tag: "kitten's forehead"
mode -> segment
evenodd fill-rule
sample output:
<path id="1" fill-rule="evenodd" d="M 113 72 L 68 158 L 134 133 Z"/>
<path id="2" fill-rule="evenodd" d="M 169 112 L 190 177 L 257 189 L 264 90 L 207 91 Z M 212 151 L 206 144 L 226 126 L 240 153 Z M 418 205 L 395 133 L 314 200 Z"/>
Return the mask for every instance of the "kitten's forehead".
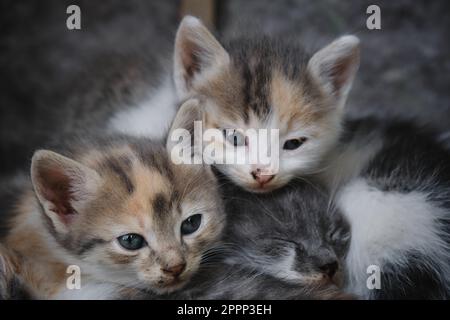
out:
<path id="1" fill-rule="evenodd" d="M 178 196 L 177 185 L 174 180 L 175 176 L 169 160 L 164 149 L 160 148 L 130 145 L 109 148 L 100 152 L 96 151 L 85 156 L 84 162 L 88 164 L 100 174 L 104 182 L 102 197 L 97 200 L 102 203 L 101 207 L 105 209 L 103 214 L 110 214 L 129 223 L 134 220 L 133 224 L 137 224 L 139 228 L 146 229 L 151 226 L 162 221 L 171 220 L 173 215 L 177 213 L 177 206 Z"/>
<path id="2" fill-rule="evenodd" d="M 274 70 L 270 86 L 270 104 L 273 109 L 273 114 L 275 121 L 281 125 L 280 129 L 286 132 L 298 130 L 303 126 L 307 126 L 319 121 L 322 114 L 317 106 L 321 102 L 319 98 L 313 99 L 309 93 L 310 89 L 307 88 L 309 81 L 295 82 L 287 78 L 283 73 L 278 70 Z"/>
<path id="3" fill-rule="evenodd" d="M 296 130 L 301 126 L 307 125 L 319 119 L 322 114 L 321 109 L 316 106 L 321 104 L 325 98 L 321 90 L 314 82 L 306 70 L 306 65 L 303 58 L 303 52 L 299 49 L 291 48 L 286 52 L 276 44 L 268 41 L 262 41 L 251 45 L 245 44 L 236 45 L 230 49 L 231 63 L 197 89 L 200 94 L 213 102 L 217 110 L 210 113 L 217 113 L 216 122 L 220 122 L 220 118 L 238 125 L 239 121 L 243 127 L 254 128 L 275 126 L 281 130 L 281 134 Z"/>

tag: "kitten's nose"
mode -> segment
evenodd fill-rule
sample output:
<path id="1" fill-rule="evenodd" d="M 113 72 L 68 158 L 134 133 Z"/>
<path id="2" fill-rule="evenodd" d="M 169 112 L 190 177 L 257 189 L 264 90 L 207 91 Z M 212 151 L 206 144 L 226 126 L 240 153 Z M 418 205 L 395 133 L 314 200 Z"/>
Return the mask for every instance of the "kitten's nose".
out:
<path id="1" fill-rule="evenodd" d="M 165 273 L 174 277 L 176 277 L 180 275 L 185 269 L 186 265 L 186 263 L 183 263 L 168 267 L 164 268 L 161 268 L 161 270 Z"/>
<path id="2" fill-rule="evenodd" d="M 338 269 L 338 262 L 336 261 L 332 261 L 332 262 L 325 264 L 319 268 L 319 269 L 331 279 L 336 273 Z"/>
<path id="3" fill-rule="evenodd" d="M 266 184 L 267 183 L 273 179 L 275 175 L 268 174 L 264 174 L 259 168 L 251 172 L 252 177 L 259 183 L 262 185 Z"/>

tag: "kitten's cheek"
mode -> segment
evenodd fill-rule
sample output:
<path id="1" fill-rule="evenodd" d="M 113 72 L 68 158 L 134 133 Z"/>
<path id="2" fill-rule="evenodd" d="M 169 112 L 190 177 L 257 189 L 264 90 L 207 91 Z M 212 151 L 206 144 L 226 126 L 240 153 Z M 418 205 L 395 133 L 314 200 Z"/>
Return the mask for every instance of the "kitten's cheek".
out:
<path id="1" fill-rule="evenodd" d="M 159 274 L 160 272 L 159 267 L 147 264 L 139 268 L 139 279 L 145 282 L 152 282 L 159 278 Z"/>

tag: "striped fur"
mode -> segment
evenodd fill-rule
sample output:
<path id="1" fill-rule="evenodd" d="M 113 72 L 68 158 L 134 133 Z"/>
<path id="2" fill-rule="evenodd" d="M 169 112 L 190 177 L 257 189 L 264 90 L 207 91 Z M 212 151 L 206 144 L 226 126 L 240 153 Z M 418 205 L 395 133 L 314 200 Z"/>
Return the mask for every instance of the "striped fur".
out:
<path id="1" fill-rule="evenodd" d="M 43 150 L 36 152 L 33 158 L 31 171 L 32 183 L 26 182 L 22 187 L 22 193 L 10 221 L 11 227 L 2 243 L 19 259 L 15 272 L 25 284 L 32 297 L 44 299 L 61 298 L 93 299 L 116 298 L 123 292 L 136 289 L 162 293 L 171 292 L 183 286 L 198 269 L 203 252 L 218 240 L 224 223 L 215 178 L 208 168 L 201 166 L 176 166 L 169 160 L 162 144 L 143 139 L 123 137 L 114 137 L 95 142 L 78 142 L 70 149 L 59 153 Z M 117 237 L 134 232 L 143 236 L 146 242 L 142 249 L 130 252 L 119 245 Z M 180 224 L 192 214 L 202 214 L 201 228 L 189 236 L 181 236 Z M 69 290 L 66 286 L 68 265 L 78 265 L 81 269 L 81 290 Z M 161 270 L 182 262 L 187 263 L 184 272 L 174 278 Z"/>

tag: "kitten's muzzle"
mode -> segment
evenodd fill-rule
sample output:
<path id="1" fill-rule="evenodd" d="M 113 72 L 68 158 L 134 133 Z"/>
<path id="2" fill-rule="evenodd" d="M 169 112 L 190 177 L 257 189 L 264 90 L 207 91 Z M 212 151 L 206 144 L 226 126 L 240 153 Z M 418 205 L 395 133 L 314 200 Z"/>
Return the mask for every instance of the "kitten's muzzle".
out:
<path id="1" fill-rule="evenodd" d="M 257 168 L 257 169 L 251 172 L 252 177 L 262 186 L 262 185 L 266 184 L 272 180 L 275 176 L 276 175 L 270 174 L 264 174 L 264 173 L 261 169 Z"/>

